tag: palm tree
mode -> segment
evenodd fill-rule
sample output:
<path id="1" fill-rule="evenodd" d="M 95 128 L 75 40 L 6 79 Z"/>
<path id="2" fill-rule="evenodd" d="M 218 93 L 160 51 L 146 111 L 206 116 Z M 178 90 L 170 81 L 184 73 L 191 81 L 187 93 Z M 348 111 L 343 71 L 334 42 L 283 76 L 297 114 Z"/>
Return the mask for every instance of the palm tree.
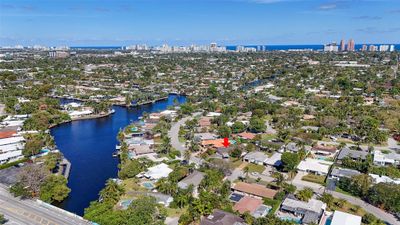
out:
<path id="1" fill-rule="evenodd" d="M 191 156 L 191 152 L 189 150 L 185 150 L 187 151 L 184 151 L 184 161 L 185 159 L 188 163 L 189 161 Z"/>
<path id="2" fill-rule="evenodd" d="M 246 177 L 247 180 L 250 170 L 249 166 L 247 166 L 243 168 L 243 171 Z"/>
<path id="3" fill-rule="evenodd" d="M 281 186 L 284 180 L 284 176 L 280 173 L 278 172 L 274 172 L 272 175 L 273 178 L 275 178 L 275 180 L 278 186 Z"/>

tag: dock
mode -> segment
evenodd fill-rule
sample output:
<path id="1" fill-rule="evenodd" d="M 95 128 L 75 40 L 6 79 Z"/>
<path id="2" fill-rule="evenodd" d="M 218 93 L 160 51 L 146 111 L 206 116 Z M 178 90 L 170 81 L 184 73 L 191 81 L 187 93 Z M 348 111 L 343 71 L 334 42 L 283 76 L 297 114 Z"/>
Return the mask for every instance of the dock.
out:
<path id="1" fill-rule="evenodd" d="M 62 175 L 67 179 L 68 179 L 70 173 L 71 167 L 71 163 L 65 158 L 63 158 L 61 164 L 60 162 L 61 174 Z"/>

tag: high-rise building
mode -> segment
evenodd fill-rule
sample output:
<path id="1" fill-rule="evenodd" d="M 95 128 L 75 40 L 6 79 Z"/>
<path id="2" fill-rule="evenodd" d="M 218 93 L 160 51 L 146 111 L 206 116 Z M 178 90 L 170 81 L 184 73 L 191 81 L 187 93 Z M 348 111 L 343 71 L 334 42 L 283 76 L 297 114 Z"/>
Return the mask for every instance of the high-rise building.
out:
<path id="1" fill-rule="evenodd" d="M 380 53 L 381 52 L 385 52 L 389 50 L 389 45 L 380 45 L 379 48 Z"/>
<path id="2" fill-rule="evenodd" d="M 337 52 L 339 50 L 339 46 L 335 43 L 331 43 L 324 45 L 324 51 L 327 52 Z"/>
<path id="3" fill-rule="evenodd" d="M 340 51 L 345 51 L 346 50 L 345 46 L 346 48 L 345 41 L 342 39 L 340 43 Z"/>
<path id="4" fill-rule="evenodd" d="M 390 45 L 390 47 L 389 51 L 391 52 L 395 51 L 395 45 Z"/>
<path id="5" fill-rule="evenodd" d="M 368 50 L 372 52 L 375 52 L 377 49 L 378 48 L 374 45 L 370 45 Z"/>
<path id="6" fill-rule="evenodd" d="M 350 39 L 348 43 L 347 50 L 348 51 L 355 51 L 355 43 L 353 39 Z"/>
<path id="7" fill-rule="evenodd" d="M 362 48 L 361 51 L 367 51 L 368 47 L 365 43 L 363 46 L 362 44 Z"/>

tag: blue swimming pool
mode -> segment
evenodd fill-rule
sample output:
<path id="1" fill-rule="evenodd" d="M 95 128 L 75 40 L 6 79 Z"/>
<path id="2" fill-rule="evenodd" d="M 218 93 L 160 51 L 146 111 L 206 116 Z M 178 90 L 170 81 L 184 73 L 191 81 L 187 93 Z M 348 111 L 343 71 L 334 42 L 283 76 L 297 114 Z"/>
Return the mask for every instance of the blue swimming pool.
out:
<path id="1" fill-rule="evenodd" d="M 153 183 L 151 182 L 143 182 L 142 185 L 147 189 L 151 190 L 155 188 Z"/>
<path id="2" fill-rule="evenodd" d="M 293 223 L 299 224 L 303 223 L 302 222 L 300 218 L 295 218 L 287 216 L 283 216 L 278 218 L 282 219 L 280 220 L 295 222 Z"/>

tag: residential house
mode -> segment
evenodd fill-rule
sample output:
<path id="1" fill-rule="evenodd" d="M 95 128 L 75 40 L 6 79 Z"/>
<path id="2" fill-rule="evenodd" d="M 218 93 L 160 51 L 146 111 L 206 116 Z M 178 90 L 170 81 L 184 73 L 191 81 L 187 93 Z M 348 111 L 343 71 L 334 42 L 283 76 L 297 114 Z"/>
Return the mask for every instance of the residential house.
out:
<path id="1" fill-rule="evenodd" d="M 218 209 L 215 209 L 212 214 L 206 217 L 203 217 L 201 220 L 200 225 L 246 225 L 245 221 L 241 218 L 240 217 L 228 212 L 223 211 Z"/>
<path id="2" fill-rule="evenodd" d="M 374 174 L 369 174 L 370 177 L 372 177 L 374 183 L 393 183 L 399 185 L 400 185 L 400 179 L 393 179 L 387 176 Z"/>
<path id="3" fill-rule="evenodd" d="M 359 216 L 343 212 L 339 211 L 336 210 L 333 215 L 331 223 L 331 225 L 361 225 L 362 218 Z"/>
<path id="4" fill-rule="evenodd" d="M 194 172 L 190 174 L 183 179 L 177 184 L 179 188 L 183 189 L 187 189 L 190 185 L 193 185 L 193 194 L 196 198 L 198 195 L 198 188 L 200 184 L 204 177 L 204 173 L 198 171 L 194 171 Z"/>
<path id="5" fill-rule="evenodd" d="M 257 184 L 253 184 L 241 182 L 238 182 L 232 186 L 232 190 L 236 192 L 237 192 L 261 198 L 268 198 L 273 199 L 275 195 L 276 195 L 278 191 L 271 189 L 265 187 L 265 186 Z"/>
<path id="6" fill-rule="evenodd" d="M 248 132 L 241 132 L 243 133 L 239 133 L 235 135 L 241 138 L 241 139 L 248 140 L 253 140 L 256 136 L 256 134 Z"/>
<path id="7" fill-rule="evenodd" d="M 281 158 L 282 154 L 280 153 L 275 153 L 265 161 L 264 162 L 265 166 L 266 165 L 277 167 L 281 166 L 282 164 Z"/>
<path id="8" fill-rule="evenodd" d="M 269 158 L 264 152 L 256 151 L 252 152 L 250 152 L 246 154 L 243 158 L 244 161 L 260 165 L 263 165 L 265 161 Z"/>
<path id="9" fill-rule="evenodd" d="M 151 145 L 147 145 L 143 144 L 145 145 L 130 145 L 128 148 L 129 151 L 133 152 L 135 156 L 138 156 L 148 154 L 154 153 L 154 150 Z"/>
<path id="10" fill-rule="evenodd" d="M 162 163 L 155 166 L 148 168 L 147 171 L 139 175 L 139 176 L 143 176 L 149 179 L 153 180 L 157 180 L 161 178 L 168 177 L 168 176 L 173 170 L 169 168 L 167 164 L 163 163 Z"/>
<path id="11" fill-rule="evenodd" d="M 248 212 L 251 214 L 260 206 L 261 206 L 263 202 L 262 199 L 249 196 L 245 196 L 239 200 L 234 206 L 233 209 L 237 211 L 242 214 L 246 212 Z"/>
<path id="12" fill-rule="evenodd" d="M 331 170 L 330 177 L 331 179 L 340 180 L 342 178 L 351 178 L 352 176 L 359 175 L 360 173 L 359 171 L 350 169 L 339 168 L 335 168 Z"/>
<path id="13" fill-rule="evenodd" d="M 394 151 L 390 150 L 385 150 L 383 151 L 379 150 L 375 150 L 374 153 L 374 158 L 373 160 L 374 164 L 381 166 L 394 165 L 399 165 L 400 163 L 400 154 Z"/>
<path id="14" fill-rule="evenodd" d="M 207 140 L 214 140 L 218 138 L 218 135 L 211 133 L 197 133 L 195 134 L 194 135 L 194 141 L 199 142 Z"/>
<path id="15" fill-rule="evenodd" d="M 334 146 L 318 145 L 314 146 L 313 146 L 311 150 L 314 154 L 328 156 L 332 156 L 337 152 L 337 148 Z"/>
<path id="16" fill-rule="evenodd" d="M 364 161 L 366 158 L 368 154 L 368 152 L 367 151 L 359 150 L 352 150 L 348 147 L 344 147 L 339 153 L 337 159 L 338 160 L 340 161 L 348 157 L 354 160 L 360 160 Z"/>
<path id="17" fill-rule="evenodd" d="M 282 202 L 280 210 L 282 211 L 291 213 L 297 216 L 301 216 L 302 218 L 301 220 L 303 224 L 307 224 L 314 223 L 318 224 L 318 222 L 322 214 L 326 208 L 326 204 L 319 200 L 314 199 L 310 199 L 308 202 L 298 200 L 293 197 L 289 196 Z"/>
<path id="18" fill-rule="evenodd" d="M 333 162 L 322 160 L 315 159 L 309 158 L 304 159 L 306 160 L 301 161 L 297 167 L 298 170 L 301 171 L 308 172 L 321 175 L 327 175 L 329 171 L 330 166 L 334 163 Z"/>

